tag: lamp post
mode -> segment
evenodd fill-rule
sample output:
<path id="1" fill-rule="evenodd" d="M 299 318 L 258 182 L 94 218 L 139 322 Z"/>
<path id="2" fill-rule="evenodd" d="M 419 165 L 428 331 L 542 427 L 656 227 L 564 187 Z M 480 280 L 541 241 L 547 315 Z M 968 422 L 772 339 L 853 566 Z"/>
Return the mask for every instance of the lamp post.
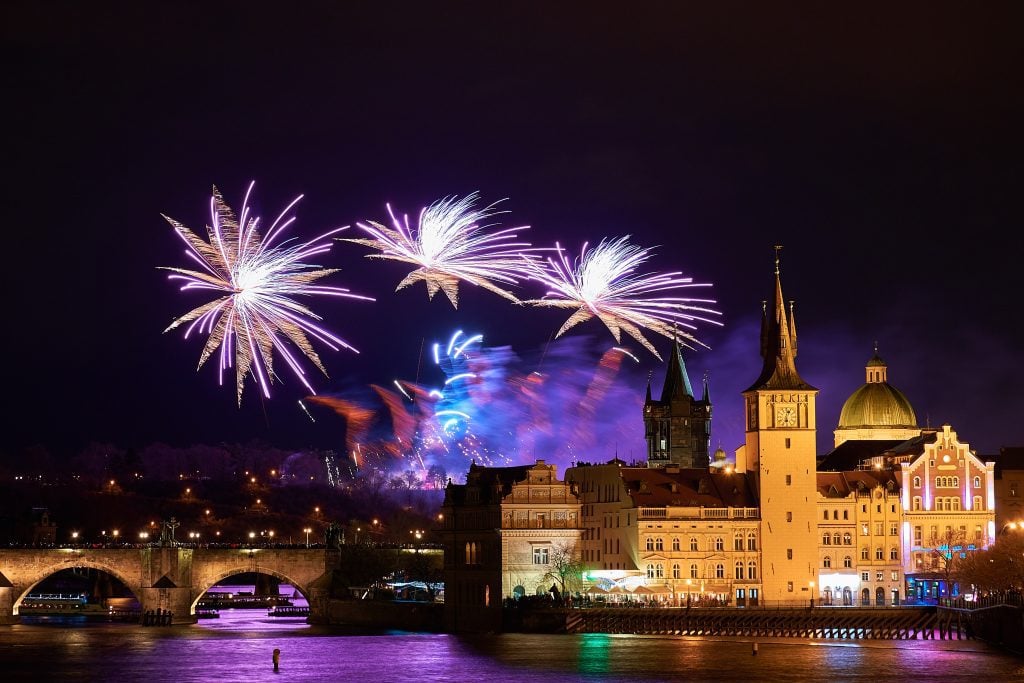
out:
<path id="1" fill-rule="evenodd" d="M 303 529 L 306 537 L 306 548 L 308 549 L 310 546 L 309 536 L 312 531 L 312 529 L 308 527 L 307 527 Z"/>
<path id="2" fill-rule="evenodd" d="M 815 596 L 814 598 L 815 582 L 811 580 L 809 584 L 810 590 L 810 606 L 813 610 L 814 606 Z"/>
<path id="3" fill-rule="evenodd" d="M 691 589 L 692 579 L 686 579 L 687 595 L 686 602 L 686 606 L 688 610 L 691 605 Z"/>

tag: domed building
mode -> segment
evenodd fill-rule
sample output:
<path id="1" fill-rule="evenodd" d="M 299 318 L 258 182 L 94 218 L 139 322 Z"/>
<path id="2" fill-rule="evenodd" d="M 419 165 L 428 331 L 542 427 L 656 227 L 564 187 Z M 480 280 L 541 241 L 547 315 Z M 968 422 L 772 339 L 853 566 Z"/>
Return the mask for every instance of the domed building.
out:
<path id="1" fill-rule="evenodd" d="M 888 383 L 886 363 L 879 357 L 876 346 L 874 354 L 866 365 L 866 382 L 846 400 L 841 410 L 838 427 L 834 432 L 834 445 L 838 446 L 847 441 L 904 441 L 920 435 L 921 431 L 917 424 L 915 413 L 909 401 L 900 390 Z"/>

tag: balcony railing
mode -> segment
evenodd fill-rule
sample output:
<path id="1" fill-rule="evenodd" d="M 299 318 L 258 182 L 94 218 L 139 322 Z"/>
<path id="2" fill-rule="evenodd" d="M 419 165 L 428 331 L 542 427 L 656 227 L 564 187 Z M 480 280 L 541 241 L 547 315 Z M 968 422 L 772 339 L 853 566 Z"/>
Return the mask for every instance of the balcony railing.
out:
<path id="1" fill-rule="evenodd" d="M 757 519 L 759 515 L 759 508 L 753 507 L 734 507 L 716 508 L 694 507 L 643 507 L 639 508 L 639 520 L 669 520 L 676 519 L 699 520 L 706 519 L 710 520 L 721 519 Z"/>

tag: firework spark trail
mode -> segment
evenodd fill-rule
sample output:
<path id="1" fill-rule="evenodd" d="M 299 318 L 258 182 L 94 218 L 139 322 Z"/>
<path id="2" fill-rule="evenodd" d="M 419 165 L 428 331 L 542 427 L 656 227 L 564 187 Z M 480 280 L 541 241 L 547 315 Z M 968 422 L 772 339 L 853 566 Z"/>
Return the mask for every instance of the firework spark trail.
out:
<path id="1" fill-rule="evenodd" d="M 416 229 L 411 229 L 407 215 L 399 219 L 387 204 L 393 228 L 374 221 L 356 223 L 371 238 L 338 238 L 379 250 L 367 257 L 404 262 L 418 267 L 397 284 L 396 292 L 419 281 L 425 282 L 429 300 L 441 289 L 455 308 L 458 304 L 458 283 L 462 281 L 479 286 L 518 304 L 519 300 L 504 287 L 519 285 L 523 260 L 532 261 L 541 258 L 528 243 L 514 241 L 519 230 L 526 230 L 529 226 L 499 229 L 482 222 L 507 211 L 495 211 L 498 201 L 481 209 L 474 208 L 479 194 L 474 192 L 464 197 L 448 196 L 421 210 Z"/>
<path id="2" fill-rule="evenodd" d="M 305 400 L 309 402 L 329 407 L 344 419 L 346 423 L 346 451 L 350 453 L 354 451 L 359 443 L 364 441 L 376 414 L 374 410 L 360 405 L 352 401 L 328 396 L 309 396 Z"/>
<path id="3" fill-rule="evenodd" d="M 712 285 L 693 283 L 692 278 L 679 277 L 681 272 L 644 274 L 637 271 L 652 255 L 652 250 L 631 244 L 628 236 L 603 240 L 591 250 L 585 242 L 578 258 L 572 264 L 561 245 L 556 243 L 557 258 L 535 259 L 524 258 L 522 263 L 530 278 L 551 288 L 542 298 L 523 302 L 537 306 L 576 309 L 556 334 L 556 338 L 576 325 L 595 316 L 602 321 L 617 341 L 621 341 L 621 332 L 626 332 L 660 360 L 661 356 L 643 333 L 645 329 L 675 340 L 706 346 L 686 330 L 696 330 L 695 322 L 722 325 L 720 321 L 707 317 L 721 314 L 703 304 L 715 304 L 715 300 L 677 297 L 650 297 L 654 294 L 690 287 L 708 287 Z"/>
<path id="4" fill-rule="evenodd" d="M 533 463 L 538 457 L 567 468 L 580 458 L 600 463 L 613 457 L 615 444 L 622 453 L 636 452 L 639 458 L 646 452 L 641 418 L 642 404 L 638 390 L 646 378 L 635 359 L 623 365 L 630 353 L 622 347 L 604 351 L 596 368 L 593 363 L 595 352 L 585 335 L 560 339 L 548 348 L 544 374 L 525 369 L 535 367 L 535 358 L 522 358 L 507 347 L 474 347 L 468 368 L 476 375 L 459 404 L 447 409 L 428 387 L 401 381 L 413 400 L 405 400 L 398 392 L 372 387 L 372 393 L 350 394 L 347 403 L 373 407 L 375 428 L 362 435 L 360 446 L 367 466 L 389 471 L 411 469 L 422 473 L 437 465 L 457 477 L 464 474 L 470 461 L 493 466 Z M 446 433 L 439 411 L 454 409 L 468 415 L 464 433 Z M 439 358 L 443 360 L 446 343 L 439 344 Z"/>
<path id="5" fill-rule="evenodd" d="M 172 322 L 165 332 L 191 321 L 185 332 L 186 339 L 194 332 L 208 335 L 198 363 L 199 369 L 214 352 L 220 356 L 219 378 L 222 385 L 226 369 L 235 366 L 237 399 L 240 406 L 246 374 L 251 373 L 266 397 L 270 396 L 269 386 L 278 377 L 273 368 L 274 350 L 310 392 L 316 394 L 292 347 L 296 348 L 327 376 L 327 372 L 309 338 L 320 341 L 332 350 L 346 348 L 359 353 L 354 347 L 319 324 L 321 318 L 293 297 L 322 295 L 372 301 L 371 297 L 353 294 L 346 288 L 313 284 L 339 270 L 308 264 L 305 259 L 326 254 L 331 248 L 333 236 L 348 227 L 337 228 L 306 242 L 295 243 L 290 239 L 275 247 L 271 244 L 296 220 L 287 214 L 300 199 L 301 194 L 286 207 L 262 237 L 259 217 L 251 215 L 248 200 L 255 182 L 249 184 L 239 218 L 224 201 L 220 192 L 214 185 L 210 204 L 211 222 L 205 240 L 178 221 L 163 215 L 188 247 L 186 254 L 201 270 L 172 267 L 160 268 L 172 272 L 168 279 L 184 281 L 181 291 L 198 290 L 222 294 L 219 298 L 195 308 Z"/>

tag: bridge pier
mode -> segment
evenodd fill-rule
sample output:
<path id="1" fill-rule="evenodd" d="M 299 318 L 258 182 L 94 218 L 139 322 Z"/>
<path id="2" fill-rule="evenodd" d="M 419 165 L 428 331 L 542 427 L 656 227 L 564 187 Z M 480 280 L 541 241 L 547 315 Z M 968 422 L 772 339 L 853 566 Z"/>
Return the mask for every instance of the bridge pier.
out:
<path id="1" fill-rule="evenodd" d="M 15 589 L 11 586 L 0 586 L 0 626 L 7 625 L 11 625 L 19 623 L 20 617 L 13 615 L 13 610 L 14 602 L 17 597 L 15 594 Z"/>

